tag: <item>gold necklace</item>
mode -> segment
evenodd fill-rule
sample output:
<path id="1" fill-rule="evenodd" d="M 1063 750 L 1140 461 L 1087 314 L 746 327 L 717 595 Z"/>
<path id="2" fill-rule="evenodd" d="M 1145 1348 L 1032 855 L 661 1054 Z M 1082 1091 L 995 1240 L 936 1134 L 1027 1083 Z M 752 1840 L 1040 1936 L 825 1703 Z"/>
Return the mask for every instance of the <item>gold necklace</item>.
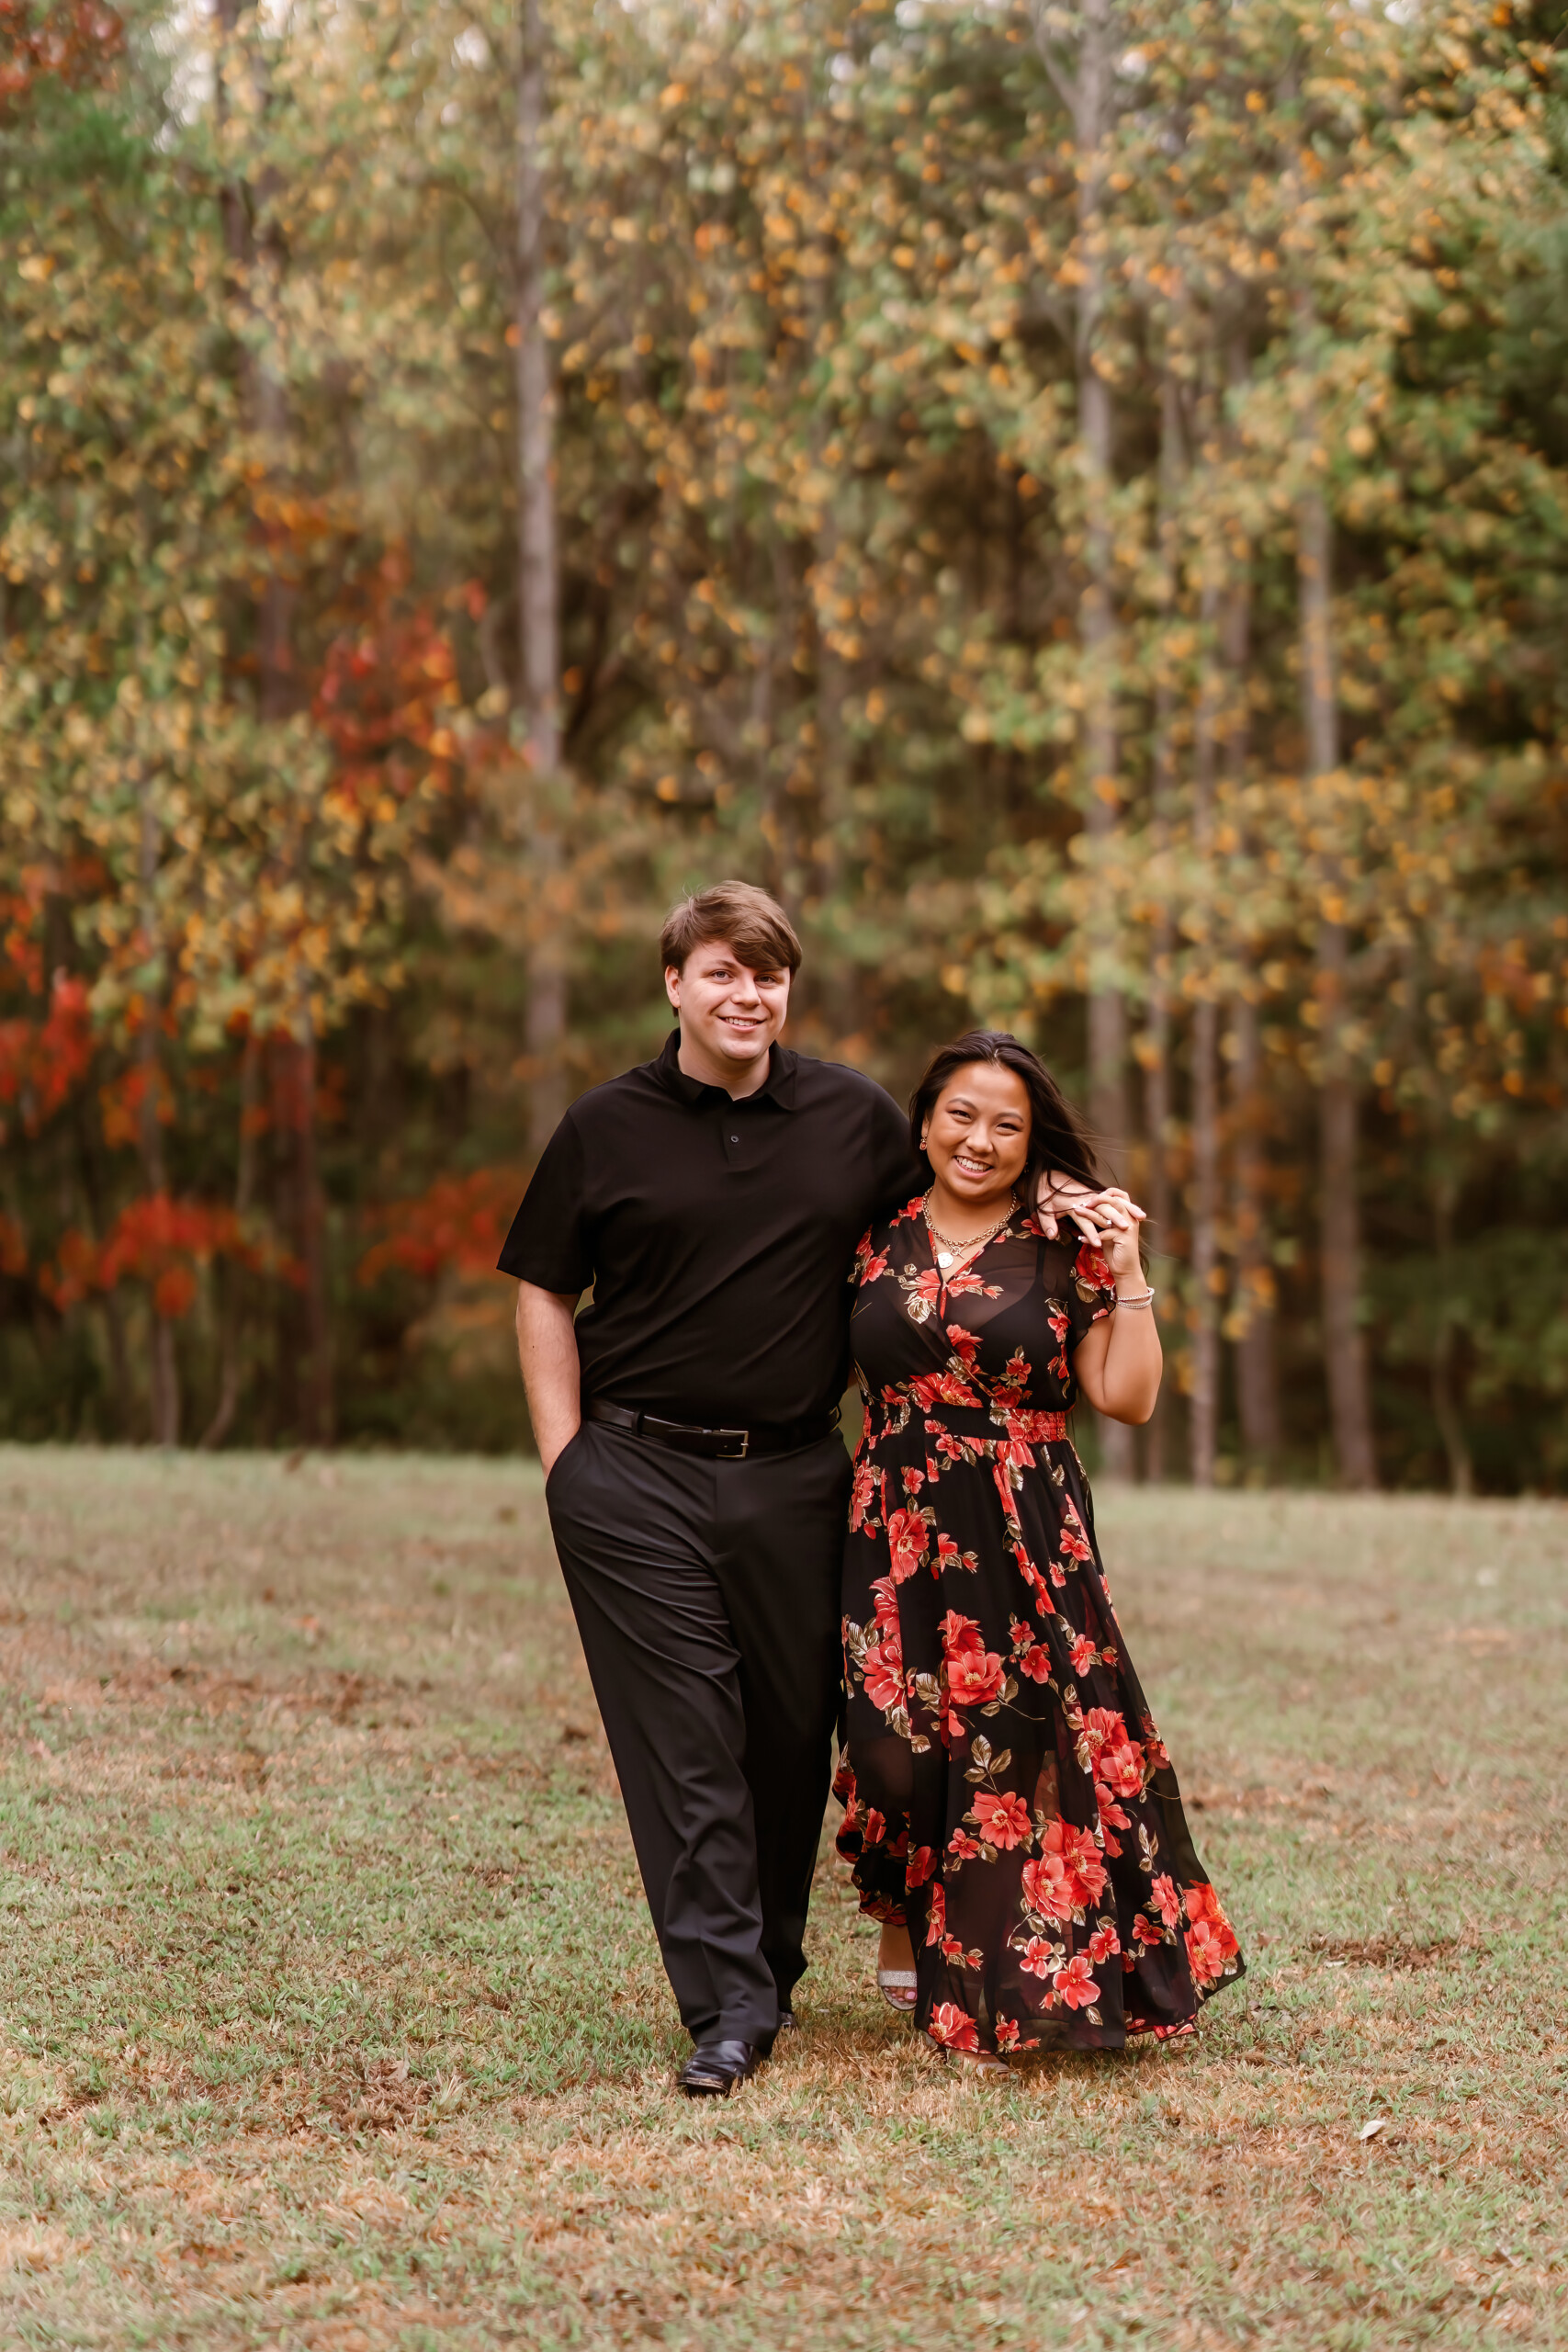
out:
<path id="1" fill-rule="evenodd" d="M 931 1191 L 928 1191 L 922 1202 L 922 1211 L 938 1268 L 947 1269 L 958 1256 L 971 1256 L 986 1246 L 1010 1223 L 1017 1203 L 1010 1200 L 1008 1213 L 986 1232 L 964 1244 L 955 1243 L 936 1228 L 931 1216 Z"/>

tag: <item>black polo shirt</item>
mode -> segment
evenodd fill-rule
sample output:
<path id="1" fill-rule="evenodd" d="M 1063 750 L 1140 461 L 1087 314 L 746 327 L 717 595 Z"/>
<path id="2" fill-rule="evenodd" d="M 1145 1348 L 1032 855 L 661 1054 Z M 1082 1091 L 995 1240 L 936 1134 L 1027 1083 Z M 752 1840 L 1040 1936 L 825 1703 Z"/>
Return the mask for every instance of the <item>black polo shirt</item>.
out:
<path id="1" fill-rule="evenodd" d="M 904 1203 L 930 1181 L 911 1149 L 908 1119 L 879 1085 L 848 1067 L 805 1058 L 774 1044 L 764 1087 L 740 1101 L 678 1069 L 679 1030 L 673 1031 L 659 1058 L 588 1091 L 567 1113 L 544 1152 L 498 1261 L 502 1271 L 558 1295 L 594 1291 L 576 1327 L 585 1396 L 692 1423 L 733 1426 L 797 1420 L 837 1403 L 848 1374 L 849 1271 L 855 1245 L 874 1218 Z"/>

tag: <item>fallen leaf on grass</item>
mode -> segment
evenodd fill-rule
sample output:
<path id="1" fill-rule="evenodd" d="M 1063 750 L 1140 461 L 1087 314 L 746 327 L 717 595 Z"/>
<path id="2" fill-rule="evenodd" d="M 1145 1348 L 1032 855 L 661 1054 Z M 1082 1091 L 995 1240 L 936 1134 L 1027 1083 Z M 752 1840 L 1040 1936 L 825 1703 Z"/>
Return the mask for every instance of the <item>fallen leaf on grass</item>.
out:
<path id="1" fill-rule="evenodd" d="M 1366 2143 L 1382 2133 L 1387 2127 L 1387 2119 L 1375 2117 L 1363 2125 L 1357 2135 L 1359 2142 Z"/>

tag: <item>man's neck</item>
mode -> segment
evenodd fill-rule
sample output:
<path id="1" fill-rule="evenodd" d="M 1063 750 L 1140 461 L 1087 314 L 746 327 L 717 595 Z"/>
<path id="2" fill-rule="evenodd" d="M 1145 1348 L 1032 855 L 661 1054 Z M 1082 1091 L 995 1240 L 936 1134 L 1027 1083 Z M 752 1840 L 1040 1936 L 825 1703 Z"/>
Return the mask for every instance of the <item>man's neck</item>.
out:
<path id="1" fill-rule="evenodd" d="M 753 1063 L 738 1067 L 707 1055 L 690 1039 L 682 1028 L 677 1057 L 678 1067 L 685 1076 L 698 1082 L 721 1089 L 734 1100 L 744 1099 L 760 1091 L 767 1082 L 771 1066 L 771 1048 L 763 1052 Z"/>

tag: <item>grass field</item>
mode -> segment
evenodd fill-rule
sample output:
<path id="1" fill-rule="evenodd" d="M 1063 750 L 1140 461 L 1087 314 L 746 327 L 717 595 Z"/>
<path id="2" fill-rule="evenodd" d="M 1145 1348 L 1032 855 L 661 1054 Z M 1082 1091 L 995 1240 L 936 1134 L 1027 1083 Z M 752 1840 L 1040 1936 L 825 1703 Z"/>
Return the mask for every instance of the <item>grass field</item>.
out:
<path id="1" fill-rule="evenodd" d="M 600 2347 L 1385 2346 L 1568 2343 L 1563 2226 L 1566 1512 L 1548 1505 L 1145 1492 L 1106 1498 L 1100 1514 L 1112 1587 L 1250 1968 L 1185 2052 L 1054 2061 L 1001 2089 L 951 2076 L 867 1995 L 872 1940 L 824 1859 L 797 2042 L 729 2103 L 688 2106 L 668 2088 L 679 2041 L 530 1466 L 496 1462 L 227 1459 L 0 1451 L 0 2344 L 19 2346 Z"/>

